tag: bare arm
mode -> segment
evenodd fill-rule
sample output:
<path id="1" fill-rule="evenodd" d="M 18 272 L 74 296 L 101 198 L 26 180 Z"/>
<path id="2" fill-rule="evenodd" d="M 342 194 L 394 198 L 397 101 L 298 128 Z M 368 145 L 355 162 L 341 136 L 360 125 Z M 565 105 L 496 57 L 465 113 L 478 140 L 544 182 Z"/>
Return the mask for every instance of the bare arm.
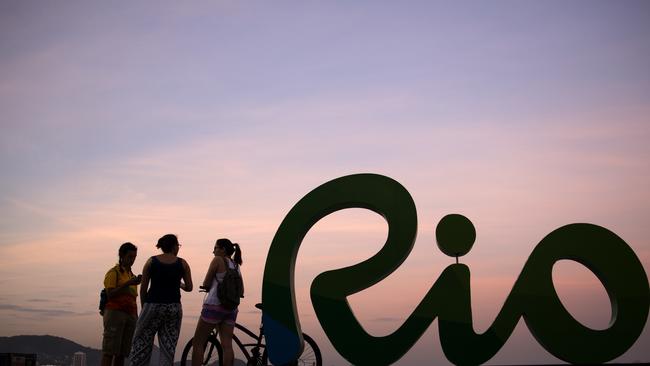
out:
<path id="1" fill-rule="evenodd" d="M 133 285 L 138 285 L 141 281 L 136 277 L 133 278 L 128 281 L 117 287 L 113 288 L 106 288 L 107 298 L 111 298 L 122 293 L 126 293 L 128 292 L 128 288 Z"/>
<path id="2" fill-rule="evenodd" d="M 241 272 L 241 266 L 238 267 L 238 268 L 240 276 L 242 277 L 242 297 L 244 296 L 245 292 L 245 281 L 243 280 L 243 276 Z"/>
<path id="3" fill-rule="evenodd" d="M 186 291 L 187 292 L 191 292 L 193 288 L 193 284 L 191 274 L 190 268 L 186 261 L 182 259 L 181 258 L 183 267 L 184 268 L 183 281 L 180 286 L 182 290 Z"/>
<path id="4" fill-rule="evenodd" d="M 150 274 L 151 258 L 149 258 L 145 264 L 143 268 L 142 278 L 141 282 L 140 291 L 140 299 L 141 305 L 143 308 L 148 293 L 148 289 L 150 278 Z"/>
<path id="5" fill-rule="evenodd" d="M 223 260 L 221 257 L 215 256 L 212 260 L 210 264 L 207 272 L 204 279 L 202 287 L 205 289 L 210 289 L 211 286 L 214 278 L 219 269 L 223 267 Z"/>

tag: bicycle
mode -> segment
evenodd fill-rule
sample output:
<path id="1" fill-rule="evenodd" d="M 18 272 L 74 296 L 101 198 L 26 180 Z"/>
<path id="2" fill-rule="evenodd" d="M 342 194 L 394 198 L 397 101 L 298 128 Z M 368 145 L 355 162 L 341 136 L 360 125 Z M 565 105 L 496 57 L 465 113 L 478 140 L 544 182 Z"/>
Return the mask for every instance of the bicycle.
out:
<path id="1" fill-rule="evenodd" d="M 253 343 L 245 343 L 241 341 L 237 334 L 233 334 L 233 347 L 235 350 L 239 349 L 240 353 L 244 356 L 247 366 L 269 366 L 266 348 L 264 341 L 264 332 L 263 324 L 260 324 L 259 335 L 257 335 L 240 324 L 235 324 L 235 328 L 240 331 L 253 340 Z M 299 358 L 292 366 L 322 366 L 322 358 L 320 350 L 314 340 L 309 335 L 302 333 L 305 343 L 303 352 Z M 216 330 L 213 329 L 208 338 L 204 353 L 204 359 L 202 365 L 211 366 L 222 366 L 222 360 L 223 350 L 219 340 L 217 338 Z M 181 366 L 190 366 L 192 362 L 188 362 L 188 356 L 191 360 L 192 346 L 192 339 L 190 339 L 183 351 L 181 359 Z M 254 306 L 262 311 L 263 307 L 261 303 Z"/>

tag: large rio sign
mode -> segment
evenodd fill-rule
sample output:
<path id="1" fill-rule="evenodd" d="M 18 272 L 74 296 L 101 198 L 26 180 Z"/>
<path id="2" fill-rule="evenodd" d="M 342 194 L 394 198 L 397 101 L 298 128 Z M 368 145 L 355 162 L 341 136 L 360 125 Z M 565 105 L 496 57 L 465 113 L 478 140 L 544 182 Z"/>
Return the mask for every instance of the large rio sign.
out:
<path id="1" fill-rule="evenodd" d="M 415 205 L 408 191 L 399 183 L 387 177 L 373 174 L 358 174 L 339 178 L 319 186 L 304 197 L 290 210 L 277 231 L 269 250 L 264 273 L 262 296 L 264 306 L 263 317 L 269 357 L 273 364 L 282 365 L 295 360 L 302 350 L 303 340 L 295 302 L 293 278 L 297 253 L 303 239 L 313 225 L 328 214 L 347 208 L 362 208 L 374 211 L 384 217 L 388 225 L 388 235 L 385 245 L 371 258 L 350 267 L 324 272 L 315 278 L 311 287 L 311 299 L 317 316 L 331 343 L 342 356 L 354 365 L 388 365 L 397 361 L 411 348 L 437 316 L 442 349 L 447 359 L 457 365 L 483 364 L 496 354 L 507 340 L 521 317 L 538 342 L 551 354 L 569 363 L 602 363 L 620 356 L 632 346 L 644 328 L 649 309 L 650 297 L 647 276 L 640 261 L 630 247 L 618 236 L 605 228 L 590 224 L 571 224 L 558 228 L 543 238 L 530 255 L 497 317 L 487 331 L 478 335 L 473 328 L 470 295 L 470 270 L 465 264 L 452 264 L 444 270 L 415 310 L 394 333 L 376 338 L 366 332 L 355 317 L 346 298 L 379 282 L 395 270 L 408 256 L 416 239 L 417 219 Z M 593 330 L 576 321 L 562 304 L 553 286 L 552 271 L 554 263 L 564 259 L 579 262 L 593 272 L 605 287 L 611 301 L 612 317 L 608 329 Z M 457 257 L 466 254 L 475 241 L 475 229 L 468 219 L 460 215 L 446 215 L 435 228 L 438 245 L 445 254 Z"/>

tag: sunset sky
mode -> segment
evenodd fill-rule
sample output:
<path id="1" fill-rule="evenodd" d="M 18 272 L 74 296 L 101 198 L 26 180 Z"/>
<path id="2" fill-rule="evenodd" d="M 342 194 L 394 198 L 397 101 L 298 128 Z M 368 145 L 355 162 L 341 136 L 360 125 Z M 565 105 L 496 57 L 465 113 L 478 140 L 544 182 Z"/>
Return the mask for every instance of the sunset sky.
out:
<path id="1" fill-rule="evenodd" d="M 646 1 L 496 1 L 492 2 L 370 1 L 160 1 L 114 2 L 2 0 L 0 10 L 0 336 L 52 333 L 94 348 L 101 348 L 101 320 L 96 309 L 104 274 L 116 262 L 118 245 L 128 240 L 140 247 L 134 269 L 139 274 L 147 258 L 158 253 L 154 244 L 164 233 L 177 233 L 196 283 L 203 279 L 215 240 L 223 236 L 242 244 L 246 293 L 238 321 L 255 329 L 261 314 L 252 306 L 261 300 L 262 274 L 269 245 L 282 219 L 296 202 L 319 184 L 344 175 L 366 172 L 387 175 L 403 184 L 416 202 L 419 232 L 412 254 L 396 272 L 376 286 L 348 299 L 362 324 L 372 335 L 390 334 L 406 319 L 445 267 L 455 261 L 438 251 L 434 237 L 435 224 L 447 213 L 461 213 L 473 221 L 478 234 L 473 250 L 460 260 L 471 268 L 475 328 L 481 332 L 491 324 L 533 248 L 544 236 L 562 225 L 577 222 L 595 223 L 614 231 L 632 247 L 648 272 L 650 263 L 650 3 Z M 379 251 L 388 233 L 383 218 L 369 211 L 353 208 L 326 217 L 309 232 L 300 250 L 296 271 L 296 289 L 303 330 L 316 338 L 325 355 L 324 365 L 343 366 L 349 364 L 333 350 L 316 318 L 308 296 L 311 280 L 321 272 L 357 263 Z M 569 311 L 586 326 L 606 329 L 611 315 L 607 294 L 592 272 L 574 262 L 561 261 L 554 268 L 555 285 Z M 560 363 L 536 342 L 522 320 L 509 340 L 491 364 Z M 436 321 L 398 365 L 444 364 Z M 184 318 L 179 348 L 191 339 L 204 295 L 183 293 Z M 618 362 L 650 361 L 650 330 L 647 324 L 639 340 Z"/>

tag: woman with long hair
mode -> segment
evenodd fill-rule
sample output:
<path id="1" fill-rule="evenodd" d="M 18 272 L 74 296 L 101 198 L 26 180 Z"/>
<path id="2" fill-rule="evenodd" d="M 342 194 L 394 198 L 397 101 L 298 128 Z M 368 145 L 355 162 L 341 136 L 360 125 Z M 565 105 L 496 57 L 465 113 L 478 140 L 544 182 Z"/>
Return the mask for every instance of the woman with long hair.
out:
<path id="1" fill-rule="evenodd" d="M 180 246 L 177 237 L 171 233 L 159 238 L 157 246 L 163 253 L 149 258 L 143 269 L 142 282 L 140 292 L 142 311 L 136 327 L 130 359 L 131 366 L 138 366 L 149 365 L 150 361 L 154 338 L 157 332 L 160 351 L 160 365 L 172 366 L 174 362 L 174 355 L 180 331 L 182 316 L 182 311 L 180 289 L 190 293 L 193 287 L 190 268 L 185 260 L 177 256 Z"/>
<path id="2" fill-rule="evenodd" d="M 211 331 L 216 327 L 223 350 L 223 366 L 232 366 L 234 361 L 234 354 L 232 344 L 232 337 L 239 308 L 230 309 L 222 305 L 217 294 L 219 284 L 223 281 L 227 268 L 236 269 L 241 274 L 239 267 L 242 263 L 242 253 L 239 245 L 224 238 L 216 241 L 213 251 L 214 257 L 211 262 L 201 287 L 210 290 L 205 298 L 200 317 L 198 321 L 193 340 L 192 365 L 197 366 L 202 364 L 205 344 Z"/>

